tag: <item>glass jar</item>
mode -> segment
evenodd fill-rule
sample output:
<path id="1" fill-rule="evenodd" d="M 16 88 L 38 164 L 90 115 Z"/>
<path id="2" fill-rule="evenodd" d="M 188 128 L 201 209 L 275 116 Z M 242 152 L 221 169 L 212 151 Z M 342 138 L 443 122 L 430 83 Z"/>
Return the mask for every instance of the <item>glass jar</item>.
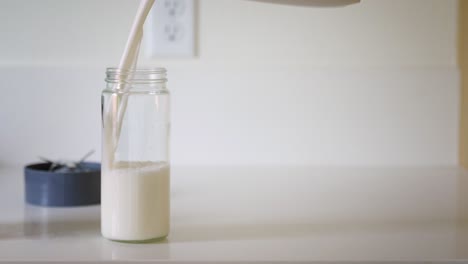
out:
<path id="1" fill-rule="evenodd" d="M 162 68 L 148 69 L 122 70 L 114 68 L 108 68 L 106 74 L 107 87 L 102 94 L 102 153 L 101 186 L 101 231 L 103 236 L 109 239 L 121 241 L 142 241 L 165 237 L 169 234 L 170 211 L 170 185 L 169 140 L 170 121 L 169 108 L 169 92 L 166 88 L 166 70 Z"/>

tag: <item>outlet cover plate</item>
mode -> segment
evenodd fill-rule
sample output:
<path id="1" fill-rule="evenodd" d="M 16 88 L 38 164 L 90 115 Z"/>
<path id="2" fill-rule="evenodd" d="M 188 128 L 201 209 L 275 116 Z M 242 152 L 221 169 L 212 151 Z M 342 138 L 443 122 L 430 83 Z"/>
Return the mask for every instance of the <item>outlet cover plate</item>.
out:
<path id="1" fill-rule="evenodd" d="M 145 24 L 144 38 L 146 41 L 146 53 L 150 58 L 155 57 L 191 57 L 195 56 L 195 48 L 194 21 L 195 17 L 194 12 L 195 0 L 160 0 L 155 2 L 153 7 Z"/>

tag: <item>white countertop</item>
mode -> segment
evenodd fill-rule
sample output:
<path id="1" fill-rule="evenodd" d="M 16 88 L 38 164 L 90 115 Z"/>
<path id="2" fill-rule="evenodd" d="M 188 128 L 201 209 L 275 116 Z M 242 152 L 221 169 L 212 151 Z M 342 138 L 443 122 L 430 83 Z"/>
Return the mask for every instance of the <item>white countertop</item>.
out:
<path id="1" fill-rule="evenodd" d="M 133 262 L 139 260 L 183 262 L 192 261 L 334 261 L 338 262 L 359 261 L 431 261 L 435 262 L 458 261 L 468 261 L 468 172 L 455 167 L 387 168 L 228 167 L 216 167 L 172 168 L 172 209 L 171 234 L 166 240 L 151 244 L 129 244 L 110 241 L 100 237 L 99 206 L 71 208 L 47 208 L 31 206 L 24 203 L 22 168 L 0 168 L 0 261 L 106 261 L 117 260 Z"/>

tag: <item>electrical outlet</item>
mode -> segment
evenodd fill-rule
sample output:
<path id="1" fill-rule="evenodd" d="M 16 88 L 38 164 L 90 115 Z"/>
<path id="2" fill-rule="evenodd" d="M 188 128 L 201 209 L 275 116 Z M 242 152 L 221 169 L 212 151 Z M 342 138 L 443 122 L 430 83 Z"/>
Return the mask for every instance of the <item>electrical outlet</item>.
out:
<path id="1" fill-rule="evenodd" d="M 145 24 L 145 32 L 144 38 L 146 41 L 146 53 L 150 57 L 189 57 L 194 56 L 194 0 L 161 0 L 155 2 L 153 7 Z"/>

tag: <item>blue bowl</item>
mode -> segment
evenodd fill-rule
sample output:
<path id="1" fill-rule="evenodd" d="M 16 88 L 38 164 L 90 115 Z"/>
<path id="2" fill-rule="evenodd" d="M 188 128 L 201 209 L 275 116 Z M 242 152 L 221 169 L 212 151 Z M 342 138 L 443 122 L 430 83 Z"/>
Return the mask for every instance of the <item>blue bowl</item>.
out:
<path id="1" fill-rule="evenodd" d="M 100 204 L 100 183 L 101 166 L 99 163 L 83 162 L 80 166 L 86 170 L 77 172 L 68 172 L 48 171 L 50 163 L 42 163 L 27 165 L 24 170 L 25 180 L 25 198 L 27 203 L 42 206 L 80 206 L 85 205 Z"/>

